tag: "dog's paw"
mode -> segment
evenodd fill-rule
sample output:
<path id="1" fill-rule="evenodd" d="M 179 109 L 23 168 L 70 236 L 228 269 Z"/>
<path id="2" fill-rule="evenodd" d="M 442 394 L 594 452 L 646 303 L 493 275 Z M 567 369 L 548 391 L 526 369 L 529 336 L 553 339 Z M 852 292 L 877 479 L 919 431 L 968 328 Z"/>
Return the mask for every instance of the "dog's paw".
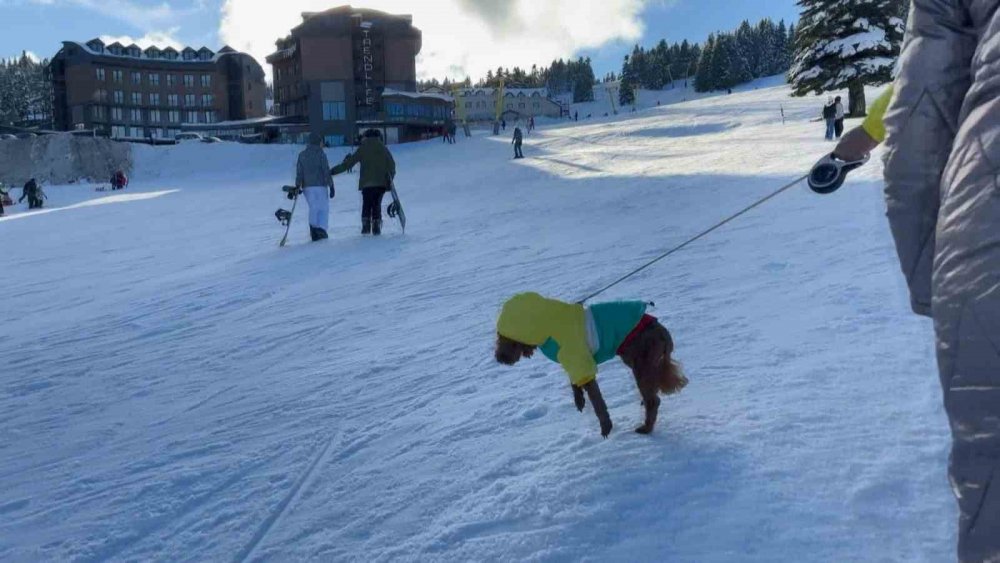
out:
<path id="1" fill-rule="evenodd" d="M 601 431 L 602 437 L 606 439 L 610 434 L 612 430 L 613 426 L 612 422 L 609 420 L 607 421 L 601 421 Z"/>
<path id="2" fill-rule="evenodd" d="M 640 426 L 635 429 L 635 432 L 639 434 L 646 435 L 651 434 L 653 430 L 653 428 L 648 426 L 644 424 L 644 425 Z"/>

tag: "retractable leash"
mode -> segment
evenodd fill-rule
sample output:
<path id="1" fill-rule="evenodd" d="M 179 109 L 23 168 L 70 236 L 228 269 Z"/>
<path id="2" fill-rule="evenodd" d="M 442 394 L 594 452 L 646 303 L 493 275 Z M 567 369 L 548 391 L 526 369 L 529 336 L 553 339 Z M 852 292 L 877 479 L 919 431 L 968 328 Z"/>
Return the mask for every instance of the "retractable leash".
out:
<path id="1" fill-rule="evenodd" d="M 846 179 L 848 173 L 862 166 L 870 160 L 870 155 L 866 154 L 861 160 L 851 161 L 845 161 L 837 158 L 832 152 L 822 158 L 814 165 L 808 177 L 808 186 L 816 193 L 824 195 L 832 193 L 841 187 Z"/>
<path id="2" fill-rule="evenodd" d="M 579 300 L 576 303 L 581 305 L 641 272 L 651 266 L 684 248 L 761 205 L 795 186 L 810 176 L 806 175 L 798 178 L 725 219 L 655 258 L 611 283 Z"/>

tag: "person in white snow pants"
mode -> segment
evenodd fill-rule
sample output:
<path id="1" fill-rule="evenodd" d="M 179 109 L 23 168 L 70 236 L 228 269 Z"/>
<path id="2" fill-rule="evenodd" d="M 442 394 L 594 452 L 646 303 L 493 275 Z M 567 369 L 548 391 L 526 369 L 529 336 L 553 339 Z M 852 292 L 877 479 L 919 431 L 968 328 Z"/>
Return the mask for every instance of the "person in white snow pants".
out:
<path id="1" fill-rule="evenodd" d="M 309 209 L 309 218 L 310 234 L 313 242 L 328 238 L 329 202 L 335 195 L 335 190 L 328 160 L 322 146 L 322 138 L 314 132 L 310 137 L 309 146 L 299 154 L 297 163 L 296 178 L 296 186 L 301 190 L 307 202 Z"/>

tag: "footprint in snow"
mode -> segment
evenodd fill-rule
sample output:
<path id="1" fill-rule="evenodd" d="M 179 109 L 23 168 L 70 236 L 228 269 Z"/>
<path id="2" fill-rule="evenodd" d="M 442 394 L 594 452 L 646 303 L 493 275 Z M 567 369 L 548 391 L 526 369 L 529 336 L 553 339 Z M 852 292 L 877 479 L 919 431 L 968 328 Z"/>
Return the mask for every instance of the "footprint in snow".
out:
<path id="1" fill-rule="evenodd" d="M 522 419 L 530 421 L 537 420 L 545 416 L 548 411 L 548 407 L 542 405 L 538 405 L 540 406 L 533 407 L 527 410 L 522 414 Z"/>

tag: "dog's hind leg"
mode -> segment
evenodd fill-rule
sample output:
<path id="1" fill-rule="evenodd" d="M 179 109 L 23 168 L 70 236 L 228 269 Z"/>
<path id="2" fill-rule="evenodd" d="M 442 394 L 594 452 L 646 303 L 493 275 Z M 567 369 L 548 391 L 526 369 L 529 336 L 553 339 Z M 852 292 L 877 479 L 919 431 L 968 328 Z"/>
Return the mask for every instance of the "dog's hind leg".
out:
<path id="1" fill-rule="evenodd" d="M 640 393 L 642 397 L 645 414 L 644 424 L 636 429 L 636 433 L 647 434 L 652 432 L 655 426 L 661 401 L 659 397 L 659 380 L 665 353 L 665 344 L 661 341 L 653 341 L 647 349 L 642 351 L 638 360 L 633 368 L 633 372 Z"/>

